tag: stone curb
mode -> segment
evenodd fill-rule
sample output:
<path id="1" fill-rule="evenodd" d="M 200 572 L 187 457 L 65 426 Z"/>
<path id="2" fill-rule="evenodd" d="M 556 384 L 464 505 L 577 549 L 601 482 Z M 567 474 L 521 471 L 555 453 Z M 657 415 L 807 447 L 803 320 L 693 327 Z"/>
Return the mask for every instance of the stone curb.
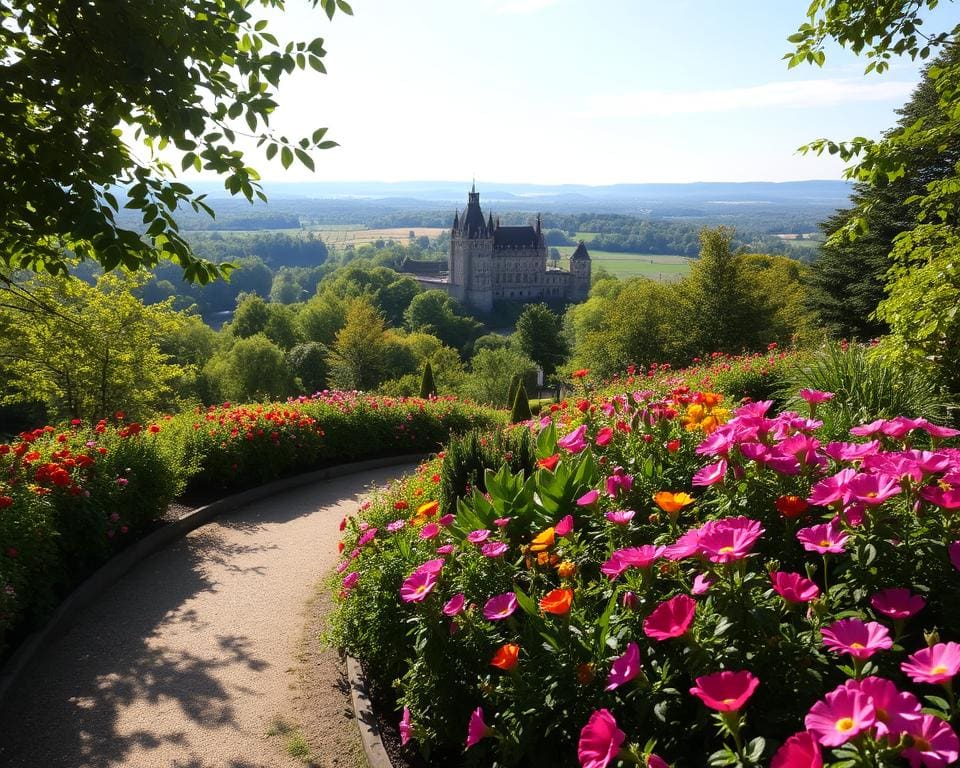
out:
<path id="1" fill-rule="evenodd" d="M 39 652 L 54 638 L 64 634 L 90 602 L 139 563 L 218 515 L 229 512 L 276 494 L 318 482 L 383 467 L 421 461 L 427 454 L 420 453 L 372 459 L 334 466 L 281 479 L 224 498 L 199 508 L 162 527 L 118 553 L 71 592 L 43 627 L 26 638 L 17 650 L 0 671 L 0 706 L 18 679 Z"/>
<path id="2" fill-rule="evenodd" d="M 366 682 L 359 662 L 351 656 L 347 655 L 346 660 L 347 673 L 350 686 L 353 707 L 368 768 L 393 768 L 382 742 L 377 722 L 368 693 Z"/>

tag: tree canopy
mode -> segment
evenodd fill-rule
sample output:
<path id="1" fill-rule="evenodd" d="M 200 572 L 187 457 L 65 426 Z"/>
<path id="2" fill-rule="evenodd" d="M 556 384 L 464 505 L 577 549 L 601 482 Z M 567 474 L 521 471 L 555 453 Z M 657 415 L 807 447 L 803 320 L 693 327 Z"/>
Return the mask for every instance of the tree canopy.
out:
<path id="1" fill-rule="evenodd" d="M 99 0 L 68 4 L 58 0 L 0 0 L 0 179 L 0 265 L 65 275 L 73 258 L 96 260 L 107 271 L 119 266 L 134 269 L 168 259 L 180 265 L 186 278 L 203 283 L 229 272 L 229 265 L 216 265 L 195 257 L 173 217 L 178 206 L 209 211 L 202 197 L 174 178 L 177 171 L 161 153 L 170 146 L 182 153 L 181 170 L 192 168 L 218 174 L 231 194 L 265 199 L 255 170 L 235 145 L 238 134 L 254 138 L 269 160 L 277 154 L 285 168 L 296 160 L 313 169 L 312 150 L 334 147 L 324 127 L 297 141 L 273 133 L 269 123 L 281 79 L 300 68 L 324 72 L 324 40 L 279 41 L 255 14 L 258 7 L 283 10 L 286 0 L 160 0 L 144 3 L 121 3 Z M 117 214 L 123 207 L 141 213 L 145 234 L 117 224 Z M 345 0 L 308 0 L 332 18 L 335 12 L 353 13 Z"/>

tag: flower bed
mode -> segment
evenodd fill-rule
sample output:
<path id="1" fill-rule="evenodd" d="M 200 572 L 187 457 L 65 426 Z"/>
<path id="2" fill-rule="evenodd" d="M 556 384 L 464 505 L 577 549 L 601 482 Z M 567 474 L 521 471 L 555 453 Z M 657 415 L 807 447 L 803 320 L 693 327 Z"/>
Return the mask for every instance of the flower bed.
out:
<path id="1" fill-rule="evenodd" d="M 382 690 L 394 690 L 401 741 L 435 765 L 678 766 L 729 765 L 790 767 L 904 765 L 947 766 L 959 758 L 952 679 L 960 672 L 960 523 L 960 451 L 951 446 L 959 432 L 903 416 L 862 425 L 843 442 L 820 442 L 815 408 L 830 395 L 805 391 L 810 413 L 774 413 L 768 401 L 728 410 L 719 395 L 679 388 L 659 399 L 650 391 L 566 404 L 533 425 L 538 468 L 530 472 L 489 468 L 483 493 L 477 488 L 453 505 L 438 505 L 444 458 L 424 465 L 414 479 L 394 486 L 345 526 L 333 639 L 360 659 Z"/>
<path id="2" fill-rule="evenodd" d="M 66 593 L 118 550 L 157 524 L 172 501 L 189 485 L 193 491 L 218 493 L 259 484 L 301 471 L 358 459 L 434 450 L 454 433 L 477 427 L 488 428 L 505 420 L 505 414 L 451 399 L 390 399 L 335 392 L 281 404 L 226 406 L 166 417 L 146 426 L 125 421 L 122 413 L 91 426 L 77 422 L 58 428 L 49 426 L 24 433 L 9 444 L 0 444 L 0 655 L 43 621 Z"/>

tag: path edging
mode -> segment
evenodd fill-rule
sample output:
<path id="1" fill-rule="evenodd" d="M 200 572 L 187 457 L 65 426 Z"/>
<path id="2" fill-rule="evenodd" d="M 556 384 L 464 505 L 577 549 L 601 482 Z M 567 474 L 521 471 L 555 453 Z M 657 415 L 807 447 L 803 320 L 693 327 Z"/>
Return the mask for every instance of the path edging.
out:
<path id="1" fill-rule="evenodd" d="M 383 745 L 377 721 L 369 695 L 364 675 L 360 663 L 353 657 L 347 654 L 346 661 L 348 681 L 350 686 L 353 708 L 361 739 L 363 749 L 369 768 L 394 768 Z"/>
<path id="2" fill-rule="evenodd" d="M 37 655 L 52 639 L 65 633 L 91 601 L 142 561 L 218 515 L 232 511 L 275 494 L 318 482 L 373 469 L 421 461 L 427 454 L 419 453 L 371 459 L 333 466 L 280 479 L 224 498 L 198 508 L 151 533 L 114 556 L 72 591 L 58 607 L 44 626 L 26 638 L 0 671 L 0 705 L 2 705 L 18 679 Z M 389 760 L 382 768 L 390 768 Z M 371 762 L 371 768 L 377 767 Z"/>

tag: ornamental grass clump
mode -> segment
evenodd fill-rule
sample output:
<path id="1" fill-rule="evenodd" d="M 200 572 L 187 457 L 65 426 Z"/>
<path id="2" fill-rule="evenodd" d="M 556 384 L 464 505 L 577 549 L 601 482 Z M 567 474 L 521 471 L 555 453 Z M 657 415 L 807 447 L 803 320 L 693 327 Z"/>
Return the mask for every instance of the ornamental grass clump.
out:
<path id="1" fill-rule="evenodd" d="M 692 391 L 681 385 L 660 396 L 649 390 L 596 396 L 554 410 L 527 426 L 534 454 L 527 467 L 513 468 L 507 455 L 484 455 L 483 480 L 440 508 L 441 518 L 417 518 L 416 507 L 440 495 L 434 461 L 374 499 L 358 518 L 346 521 L 341 570 L 360 574 L 356 584 L 339 596 L 332 638 L 363 662 L 385 692 L 409 742 L 431 765 L 606 766 L 948 766 L 960 759 L 954 681 L 960 670 L 960 524 L 954 501 L 960 491 L 960 431 L 901 414 L 855 426 L 842 437 L 823 435 L 818 409 L 831 401 L 828 392 L 806 392 L 804 411 L 776 412 L 767 400 L 731 407 L 719 393 Z M 422 567 L 440 560 L 429 579 L 407 583 Z M 492 545 L 501 553 L 492 559 L 483 552 Z M 407 600 L 412 585 L 424 599 Z"/>

